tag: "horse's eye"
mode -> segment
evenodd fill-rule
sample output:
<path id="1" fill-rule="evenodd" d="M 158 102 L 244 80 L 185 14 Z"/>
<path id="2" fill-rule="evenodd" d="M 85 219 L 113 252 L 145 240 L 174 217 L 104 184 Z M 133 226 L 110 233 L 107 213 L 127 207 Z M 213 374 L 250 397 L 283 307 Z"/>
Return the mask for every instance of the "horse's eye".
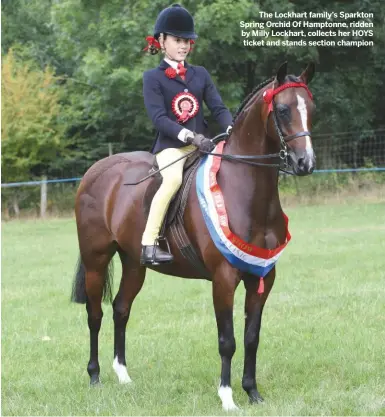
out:
<path id="1" fill-rule="evenodd" d="M 278 114 L 280 118 L 286 121 L 290 121 L 290 110 L 289 106 L 281 104 L 278 104 L 277 107 Z"/>

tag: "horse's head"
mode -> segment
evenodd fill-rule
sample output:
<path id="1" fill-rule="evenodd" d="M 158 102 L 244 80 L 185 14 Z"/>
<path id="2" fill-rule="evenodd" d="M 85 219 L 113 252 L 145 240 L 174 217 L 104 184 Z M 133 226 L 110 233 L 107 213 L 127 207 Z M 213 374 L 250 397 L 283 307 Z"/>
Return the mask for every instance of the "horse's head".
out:
<path id="1" fill-rule="evenodd" d="M 268 136 L 280 141 L 282 149 L 287 151 L 289 164 L 292 166 L 293 170 L 296 175 L 307 175 L 312 173 L 315 167 L 315 156 L 312 145 L 311 136 L 311 118 L 315 105 L 313 104 L 312 95 L 306 86 L 311 80 L 314 74 L 315 66 L 311 62 L 299 77 L 287 75 L 287 62 L 280 66 L 272 85 L 265 89 L 263 96 L 265 106 L 263 106 L 262 115 Z"/>

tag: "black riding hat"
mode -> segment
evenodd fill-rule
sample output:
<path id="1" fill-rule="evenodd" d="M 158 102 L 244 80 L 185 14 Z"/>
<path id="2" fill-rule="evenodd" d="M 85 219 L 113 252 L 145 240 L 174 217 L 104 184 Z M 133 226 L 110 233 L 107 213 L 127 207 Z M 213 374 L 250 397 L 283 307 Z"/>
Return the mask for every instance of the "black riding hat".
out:
<path id="1" fill-rule="evenodd" d="M 160 34 L 160 33 L 164 33 L 179 37 L 186 39 L 195 39 L 198 37 L 195 32 L 194 27 L 194 22 L 193 18 L 189 12 L 184 8 L 178 4 L 174 4 L 160 12 L 156 21 L 154 31 L 154 36 L 157 40 Z"/>

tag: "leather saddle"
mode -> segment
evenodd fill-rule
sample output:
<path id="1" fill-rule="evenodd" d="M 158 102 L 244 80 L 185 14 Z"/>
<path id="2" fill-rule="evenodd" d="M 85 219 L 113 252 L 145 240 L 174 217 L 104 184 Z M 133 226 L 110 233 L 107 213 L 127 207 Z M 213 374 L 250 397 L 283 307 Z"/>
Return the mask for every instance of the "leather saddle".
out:
<path id="1" fill-rule="evenodd" d="M 206 278 L 211 277 L 200 257 L 190 241 L 185 230 L 183 222 L 183 217 L 187 202 L 190 189 L 201 160 L 199 151 L 198 150 L 188 157 L 184 166 L 183 179 L 181 186 L 171 201 L 162 225 L 159 238 L 160 244 L 165 243 L 167 248 L 168 244 L 165 237 L 165 229 L 169 230 L 179 249 L 182 255 L 192 264 L 193 268 Z M 152 199 L 162 183 L 162 177 L 160 173 L 156 173 L 154 177 L 147 189 L 144 196 L 143 206 L 146 218 L 148 217 Z M 154 155 L 154 163 L 149 172 L 150 174 L 159 169 Z"/>

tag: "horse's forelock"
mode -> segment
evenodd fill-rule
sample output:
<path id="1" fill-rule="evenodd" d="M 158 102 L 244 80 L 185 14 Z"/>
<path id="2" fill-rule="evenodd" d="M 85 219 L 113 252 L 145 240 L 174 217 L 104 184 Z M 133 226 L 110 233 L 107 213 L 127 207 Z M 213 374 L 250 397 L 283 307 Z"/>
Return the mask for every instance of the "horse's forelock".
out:
<path id="1" fill-rule="evenodd" d="M 286 78 L 285 83 L 288 82 L 292 82 L 299 83 L 302 81 L 299 78 L 299 77 L 292 75 L 288 75 Z"/>

